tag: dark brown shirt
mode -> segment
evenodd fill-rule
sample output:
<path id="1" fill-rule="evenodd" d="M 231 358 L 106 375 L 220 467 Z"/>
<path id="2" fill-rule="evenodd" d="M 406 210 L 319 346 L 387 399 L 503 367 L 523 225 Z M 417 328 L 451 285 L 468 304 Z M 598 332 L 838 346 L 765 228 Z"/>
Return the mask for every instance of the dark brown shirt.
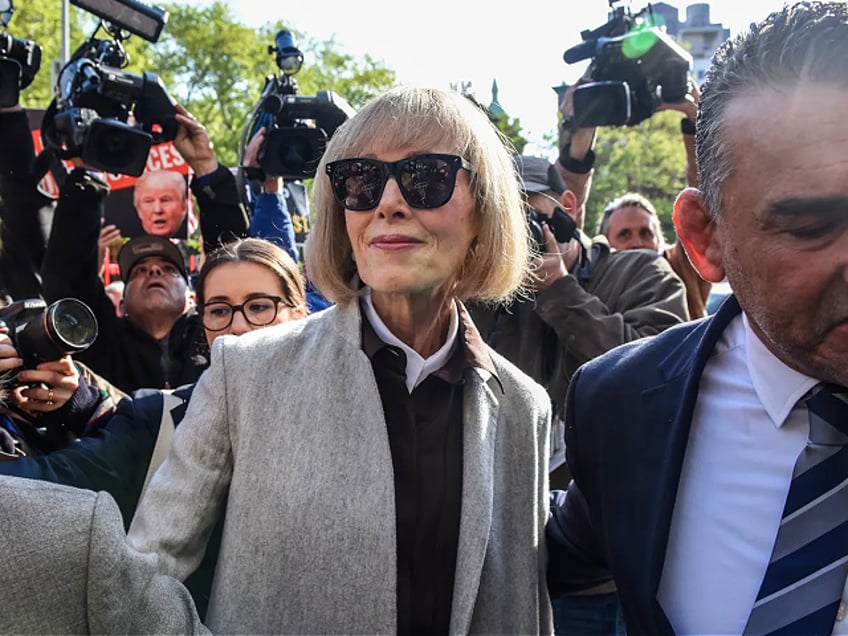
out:
<path id="1" fill-rule="evenodd" d="M 472 367 L 481 367 L 496 376 L 493 363 L 486 347 L 464 307 L 460 305 L 460 328 L 457 345 L 445 365 L 423 380 L 410 394 L 406 386 L 406 356 L 402 349 L 385 343 L 379 338 L 363 312 L 362 329 L 363 349 L 371 361 L 385 416 L 394 470 L 397 544 L 397 609 L 399 634 L 436 634 L 448 632 L 450 620 L 460 522 L 462 485 L 462 410 L 463 404 L 462 387 L 466 370 Z"/>

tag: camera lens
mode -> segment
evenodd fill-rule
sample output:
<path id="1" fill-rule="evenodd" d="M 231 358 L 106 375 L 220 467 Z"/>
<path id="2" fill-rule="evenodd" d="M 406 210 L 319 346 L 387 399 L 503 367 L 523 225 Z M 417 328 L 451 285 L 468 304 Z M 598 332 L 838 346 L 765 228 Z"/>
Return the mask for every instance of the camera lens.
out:
<path id="1" fill-rule="evenodd" d="M 115 120 L 101 118 L 93 121 L 89 127 L 84 144 L 82 155 L 83 161 L 93 167 L 133 176 L 140 176 L 144 169 L 152 141 L 152 135 Z"/>
<path id="2" fill-rule="evenodd" d="M 111 130 L 103 133 L 96 141 L 96 153 L 100 161 L 105 164 L 123 167 L 126 162 L 128 157 L 134 157 L 137 152 L 137 139 L 123 130 Z"/>
<path id="3" fill-rule="evenodd" d="M 58 341 L 56 344 L 66 349 L 66 354 L 84 350 L 92 344 L 96 338 L 98 331 L 97 321 L 91 309 L 83 303 L 75 299 L 68 298 L 57 301 L 47 308 L 46 326 L 49 333 Z"/>

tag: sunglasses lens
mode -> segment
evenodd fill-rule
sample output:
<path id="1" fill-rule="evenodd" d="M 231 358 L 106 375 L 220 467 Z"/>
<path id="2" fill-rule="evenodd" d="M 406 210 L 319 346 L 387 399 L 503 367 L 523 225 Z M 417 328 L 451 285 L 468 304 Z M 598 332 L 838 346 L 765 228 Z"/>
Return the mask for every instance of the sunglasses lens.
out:
<path id="1" fill-rule="evenodd" d="M 334 163 L 331 175 L 331 181 L 334 194 L 339 203 L 347 209 L 355 211 L 372 209 L 377 206 L 385 182 L 380 165 L 365 160 L 355 159 Z"/>
<path id="2" fill-rule="evenodd" d="M 400 164 L 398 177 L 400 189 L 410 206 L 417 208 L 434 208 L 441 207 L 449 201 L 453 193 L 457 170 L 444 159 L 432 156 L 411 157 Z"/>
<path id="3" fill-rule="evenodd" d="M 345 209 L 353 211 L 371 210 L 379 204 L 389 175 L 394 175 L 404 199 L 412 208 L 429 209 L 441 207 L 451 199 L 455 186 L 456 176 L 461 164 L 461 159 L 451 155 L 423 154 L 392 163 L 368 159 L 346 159 L 330 163 L 327 167 L 335 197 Z"/>

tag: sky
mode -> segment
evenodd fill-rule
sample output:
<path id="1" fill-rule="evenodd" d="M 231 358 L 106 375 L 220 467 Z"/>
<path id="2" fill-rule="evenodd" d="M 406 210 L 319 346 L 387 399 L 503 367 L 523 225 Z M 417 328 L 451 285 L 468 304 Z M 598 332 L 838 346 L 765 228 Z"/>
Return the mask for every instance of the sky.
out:
<path id="1" fill-rule="evenodd" d="M 339 50 L 357 57 L 368 54 L 396 72 L 398 83 L 449 88 L 467 81 L 478 100 L 489 105 L 493 80 L 498 80 L 498 101 L 511 118 L 519 118 L 524 136 L 531 141 L 525 151 L 530 154 L 549 154 L 544 136 L 555 131 L 557 99 L 552 87 L 575 81 L 585 70 L 587 61 L 568 66 L 563 60 L 563 51 L 580 42 L 580 31 L 595 28 L 607 22 L 608 0 L 518 0 L 512 4 L 457 0 L 297 0 L 284 3 L 263 3 L 256 0 L 230 0 L 230 5 L 240 20 L 253 26 L 278 19 L 297 31 L 317 40 L 334 39 Z M 730 29 L 732 35 L 784 4 L 778 0 L 711 0 L 710 20 Z M 666 1 L 679 8 L 681 21 L 686 19 L 685 8 L 693 3 Z M 646 3 L 632 2 L 630 7 L 637 12 Z M 188 0 L 203 5 L 209 0 Z M 314 63 L 307 55 L 304 64 Z"/>

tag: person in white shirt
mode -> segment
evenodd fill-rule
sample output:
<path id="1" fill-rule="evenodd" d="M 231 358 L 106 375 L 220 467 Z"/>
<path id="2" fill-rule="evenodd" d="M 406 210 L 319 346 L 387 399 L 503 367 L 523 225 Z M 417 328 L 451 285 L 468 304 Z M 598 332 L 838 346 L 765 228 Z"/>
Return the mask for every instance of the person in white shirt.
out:
<path id="1" fill-rule="evenodd" d="M 848 18 L 845 2 L 803 2 L 782 8 L 721 47 L 705 80 L 696 127 L 699 186 L 680 193 L 673 213 L 677 232 L 695 269 L 709 282 L 728 280 L 734 292 L 714 316 L 617 349 L 583 367 L 572 380 L 566 411 L 566 454 L 574 480 L 566 492 L 552 492 L 552 517 L 548 524 L 549 588 L 553 596 L 575 592 L 612 575 L 618 588 L 628 633 L 848 633 L 844 597 L 848 552 L 848 414 L 848 298 Z"/>

